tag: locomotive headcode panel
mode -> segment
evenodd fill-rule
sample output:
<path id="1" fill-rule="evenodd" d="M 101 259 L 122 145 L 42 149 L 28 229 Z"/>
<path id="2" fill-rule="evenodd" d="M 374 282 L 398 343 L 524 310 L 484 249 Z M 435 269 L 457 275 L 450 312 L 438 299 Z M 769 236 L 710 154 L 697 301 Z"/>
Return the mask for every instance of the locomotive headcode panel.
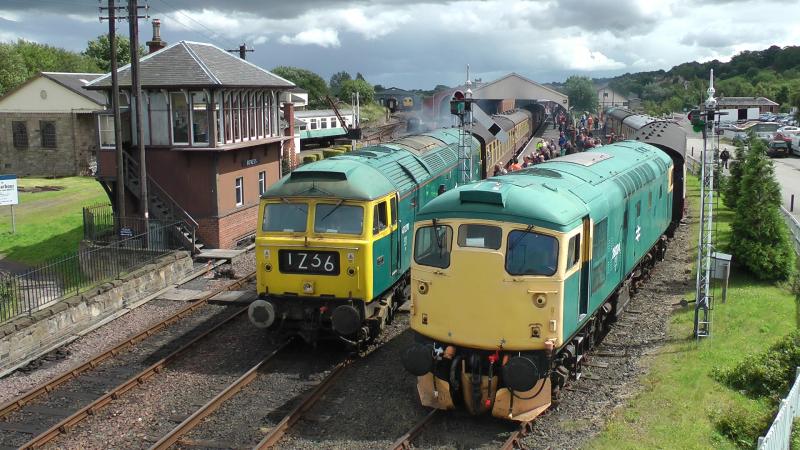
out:
<path id="1" fill-rule="evenodd" d="M 416 342 L 403 353 L 403 365 L 417 377 L 419 398 L 424 405 L 446 410 L 461 405 L 473 414 L 489 412 L 497 417 L 528 421 L 547 409 L 569 377 L 579 377 L 581 357 L 628 301 L 630 285 L 650 269 L 665 247 L 664 234 L 672 222 L 672 161 L 665 152 L 646 144 L 628 141 L 561 158 L 510 174 L 459 187 L 430 202 L 417 216 L 411 273 L 411 324 Z"/>

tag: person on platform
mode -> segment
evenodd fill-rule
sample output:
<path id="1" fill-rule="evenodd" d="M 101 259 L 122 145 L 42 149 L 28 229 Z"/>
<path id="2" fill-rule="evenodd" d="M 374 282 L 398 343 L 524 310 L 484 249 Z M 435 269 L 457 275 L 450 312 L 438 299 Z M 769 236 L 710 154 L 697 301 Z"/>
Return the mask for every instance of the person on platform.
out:
<path id="1" fill-rule="evenodd" d="M 504 175 L 508 173 L 506 169 L 504 168 L 499 164 L 495 164 L 493 172 L 493 176 L 497 176 Z"/>
<path id="2" fill-rule="evenodd" d="M 724 169 L 728 169 L 728 161 L 730 158 L 730 153 L 727 149 L 723 149 L 719 156 L 720 159 L 722 163 Z"/>
<path id="3" fill-rule="evenodd" d="M 512 158 L 512 163 L 509 168 L 509 172 L 514 172 L 518 171 L 522 169 L 522 166 L 520 165 L 517 157 Z"/>

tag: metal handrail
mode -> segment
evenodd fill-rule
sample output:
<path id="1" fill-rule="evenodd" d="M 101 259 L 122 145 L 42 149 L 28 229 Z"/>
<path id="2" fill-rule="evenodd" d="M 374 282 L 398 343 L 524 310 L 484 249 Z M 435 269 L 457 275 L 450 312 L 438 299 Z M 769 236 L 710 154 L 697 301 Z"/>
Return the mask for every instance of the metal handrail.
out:
<path id="1" fill-rule="evenodd" d="M 183 216 L 182 220 L 196 229 L 200 226 L 191 215 L 187 212 L 169 195 L 167 191 L 160 186 L 152 177 L 147 175 L 148 188 L 168 203 L 173 213 L 178 212 L 176 216 L 180 215 Z M 128 154 L 124 153 L 128 168 L 134 169 L 134 174 L 137 178 L 139 177 L 138 172 L 139 163 Z"/>

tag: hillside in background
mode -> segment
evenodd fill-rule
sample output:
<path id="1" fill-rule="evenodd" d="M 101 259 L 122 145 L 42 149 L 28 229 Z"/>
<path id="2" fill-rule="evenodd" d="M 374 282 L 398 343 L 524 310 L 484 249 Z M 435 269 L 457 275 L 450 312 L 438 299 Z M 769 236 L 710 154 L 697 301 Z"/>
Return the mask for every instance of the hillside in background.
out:
<path id="1" fill-rule="evenodd" d="M 800 106 L 800 46 L 790 46 L 783 48 L 773 46 L 761 51 L 745 51 L 733 57 L 729 62 L 725 63 L 715 60 L 703 63 L 693 62 L 684 63 L 674 67 L 667 71 L 662 70 L 636 73 L 629 73 L 609 79 L 594 79 L 595 85 L 602 85 L 607 82 L 610 88 L 618 92 L 642 99 L 644 109 L 651 114 L 659 114 L 683 110 L 697 106 L 706 96 L 710 69 L 714 69 L 716 97 L 759 96 L 766 97 L 781 104 L 781 110 L 787 112 Z"/>

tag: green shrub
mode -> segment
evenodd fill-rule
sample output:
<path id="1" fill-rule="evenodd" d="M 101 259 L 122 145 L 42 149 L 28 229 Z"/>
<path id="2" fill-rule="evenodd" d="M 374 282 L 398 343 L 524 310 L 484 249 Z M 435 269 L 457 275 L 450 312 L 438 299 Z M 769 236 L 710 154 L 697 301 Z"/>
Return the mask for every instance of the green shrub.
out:
<path id="1" fill-rule="evenodd" d="M 316 155 L 313 155 L 309 156 L 304 156 L 303 159 L 303 164 L 311 163 L 316 161 L 317 160 Z"/>
<path id="2" fill-rule="evenodd" d="M 790 279 L 795 270 L 795 258 L 794 249 L 789 236 L 789 231 L 779 209 L 782 201 L 780 187 L 775 178 L 773 162 L 765 155 L 763 142 L 758 139 L 750 139 L 751 146 L 746 155 L 738 188 L 739 195 L 736 201 L 736 213 L 731 224 L 730 251 L 738 262 L 759 279 L 784 281 Z"/>
<path id="3" fill-rule="evenodd" d="M 753 397 L 759 397 L 766 396 L 776 401 L 787 394 L 796 374 L 796 368 L 800 366 L 800 330 L 795 330 L 773 345 L 765 352 L 750 355 L 732 368 L 715 371 L 715 377 L 732 388 L 741 391 Z"/>
<path id="4" fill-rule="evenodd" d="M 741 448 L 752 449 L 760 436 L 762 436 L 768 429 L 772 419 L 772 414 L 759 410 L 754 407 L 746 408 L 732 407 L 720 412 L 714 419 L 714 424 L 718 432 L 727 437 L 736 445 Z"/>
<path id="5" fill-rule="evenodd" d="M 331 157 L 340 155 L 344 153 L 342 150 L 327 149 L 322 151 L 324 159 L 325 158 L 329 158 Z"/>

